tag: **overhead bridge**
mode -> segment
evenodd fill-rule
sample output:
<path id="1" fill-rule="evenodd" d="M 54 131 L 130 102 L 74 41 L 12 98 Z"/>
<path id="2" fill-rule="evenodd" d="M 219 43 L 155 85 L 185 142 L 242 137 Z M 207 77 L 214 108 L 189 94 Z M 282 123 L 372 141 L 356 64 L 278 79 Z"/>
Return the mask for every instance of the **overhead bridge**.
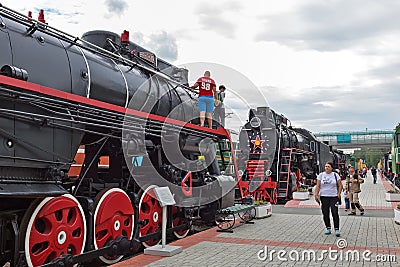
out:
<path id="1" fill-rule="evenodd" d="M 326 141 L 330 145 L 336 148 L 362 148 L 366 147 L 371 148 L 385 148 L 390 147 L 392 140 L 393 140 L 394 130 L 374 130 L 370 131 L 365 131 L 343 132 L 336 132 L 316 133 L 313 134 L 321 141 Z"/>

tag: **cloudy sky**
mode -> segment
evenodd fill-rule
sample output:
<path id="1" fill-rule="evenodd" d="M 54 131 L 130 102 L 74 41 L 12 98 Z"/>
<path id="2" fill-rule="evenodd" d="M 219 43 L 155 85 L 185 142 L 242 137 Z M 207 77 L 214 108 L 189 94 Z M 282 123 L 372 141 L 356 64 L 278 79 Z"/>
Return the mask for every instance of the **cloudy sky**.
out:
<path id="1" fill-rule="evenodd" d="M 393 129 L 400 120 L 400 47 L 400 1 L 394 0 L 377 1 L 373 0 L 288 0 L 270 1 L 260 0 L 238 1 L 233 0 L 225 1 L 198 0 L 194 1 L 172 0 L 167 1 L 155 0 L 140 1 L 130 0 L 71 0 L 67 1 L 23 0 L 1 0 L 2 4 L 24 14 L 31 10 L 36 18 L 39 9 L 45 9 L 46 20 L 50 25 L 77 36 L 89 30 L 107 30 L 119 33 L 129 29 L 131 40 L 153 51 L 160 57 L 174 64 L 189 68 L 191 82 L 206 69 L 210 69 L 213 77 L 228 87 L 226 103 L 228 110 L 234 113 L 227 123 L 228 127 L 238 130 L 241 120 L 245 119 L 248 107 L 268 105 L 277 112 L 287 115 L 293 126 L 306 128 L 314 132 L 345 131 L 372 129 Z"/>

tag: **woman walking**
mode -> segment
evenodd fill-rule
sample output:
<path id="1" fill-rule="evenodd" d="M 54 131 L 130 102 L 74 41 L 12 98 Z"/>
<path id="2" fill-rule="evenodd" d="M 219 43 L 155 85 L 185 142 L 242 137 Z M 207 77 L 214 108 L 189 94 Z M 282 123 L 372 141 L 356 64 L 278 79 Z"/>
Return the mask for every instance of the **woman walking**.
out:
<path id="1" fill-rule="evenodd" d="M 331 211 L 333 219 L 334 225 L 335 235 L 340 237 L 339 224 L 339 218 L 338 207 L 341 203 L 341 198 L 342 184 L 339 175 L 333 172 L 333 162 L 326 162 L 325 167 L 325 171 L 319 174 L 317 178 L 317 183 L 315 193 L 315 200 L 321 204 L 321 208 L 323 216 L 324 223 L 326 227 L 325 235 L 331 234 L 331 228 L 330 213 Z"/>

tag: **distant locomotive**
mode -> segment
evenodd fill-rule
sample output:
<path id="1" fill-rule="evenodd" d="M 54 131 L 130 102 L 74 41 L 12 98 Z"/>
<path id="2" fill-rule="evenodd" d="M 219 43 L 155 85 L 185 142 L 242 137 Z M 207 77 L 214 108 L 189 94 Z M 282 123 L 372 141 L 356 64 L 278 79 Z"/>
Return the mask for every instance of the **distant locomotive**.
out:
<path id="1" fill-rule="evenodd" d="M 302 186 L 307 187 L 313 185 L 318 174 L 323 171 L 325 162 L 330 161 L 334 162 L 336 171 L 343 177 L 345 177 L 347 156 L 342 151 L 334 150 L 328 145 L 317 140 L 315 136 L 305 129 L 292 127 L 287 125 L 287 118 L 276 113 L 268 107 L 259 107 L 256 109 L 251 109 L 249 113 L 249 120 L 240 130 L 239 142 L 238 165 L 239 170 L 242 175 L 238 183 L 238 188 L 243 196 L 252 195 L 257 200 L 263 200 L 275 203 L 279 200 L 285 201 L 292 198 L 292 193 Z"/>
<path id="2" fill-rule="evenodd" d="M 399 123 L 396 128 L 393 136 L 392 147 L 392 153 L 393 157 L 392 162 L 392 169 L 394 174 L 396 186 L 400 188 L 400 123 Z"/>
<path id="3" fill-rule="evenodd" d="M 395 129 L 395 133 L 394 133 L 391 147 L 391 151 L 385 154 L 382 159 L 382 168 L 383 174 L 391 180 L 396 186 L 400 188 L 400 133 L 400 125 L 399 123 Z"/>
<path id="4" fill-rule="evenodd" d="M 392 164 L 392 156 L 391 152 L 388 152 L 384 154 L 382 158 L 382 171 L 385 176 L 392 180 L 393 179 Z"/>
<path id="5" fill-rule="evenodd" d="M 38 21 L 7 8 L 0 6 L 0 144 L 0 266 L 7 262 L 14 266 L 38 266 L 57 260 L 63 261 L 63 265 L 81 262 L 94 258 L 108 264 L 116 262 L 136 248 L 139 242 L 145 246 L 157 244 L 161 238 L 161 206 L 155 198 L 154 188 L 168 185 L 179 205 L 171 207 L 168 212 L 168 232 L 182 238 L 189 232 L 192 218 L 200 217 L 207 221 L 213 220 L 216 209 L 233 205 L 233 194 L 226 194 L 235 184 L 236 172 L 221 154 L 230 151 L 230 135 L 224 128 L 210 129 L 195 125 L 198 112 L 193 95 L 187 91 L 187 70 L 178 68 L 158 58 L 152 53 L 129 41 L 128 31 L 120 35 L 103 31 L 88 32 L 81 38 L 76 38 L 47 25 L 41 12 Z M 75 177 L 67 175 L 72 166 L 78 164 L 79 156 L 82 164 Z M 174 149 L 174 155 L 170 156 L 169 147 Z M 78 149 L 85 151 L 76 157 Z"/>
<path id="6" fill-rule="evenodd" d="M 343 180 L 346 177 L 347 173 L 347 166 L 349 166 L 350 162 L 350 158 L 348 154 L 346 154 L 342 151 L 337 149 L 333 149 L 331 146 L 331 151 L 333 155 L 333 158 L 334 168 L 340 175 Z"/>

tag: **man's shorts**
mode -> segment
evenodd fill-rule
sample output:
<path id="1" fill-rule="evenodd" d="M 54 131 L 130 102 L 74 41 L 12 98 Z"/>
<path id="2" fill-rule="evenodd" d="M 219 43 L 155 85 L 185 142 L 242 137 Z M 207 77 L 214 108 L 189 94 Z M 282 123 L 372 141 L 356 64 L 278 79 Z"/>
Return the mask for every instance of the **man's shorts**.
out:
<path id="1" fill-rule="evenodd" d="M 212 113 L 214 109 L 214 98 L 211 96 L 203 96 L 198 98 L 198 104 L 200 112 Z"/>

